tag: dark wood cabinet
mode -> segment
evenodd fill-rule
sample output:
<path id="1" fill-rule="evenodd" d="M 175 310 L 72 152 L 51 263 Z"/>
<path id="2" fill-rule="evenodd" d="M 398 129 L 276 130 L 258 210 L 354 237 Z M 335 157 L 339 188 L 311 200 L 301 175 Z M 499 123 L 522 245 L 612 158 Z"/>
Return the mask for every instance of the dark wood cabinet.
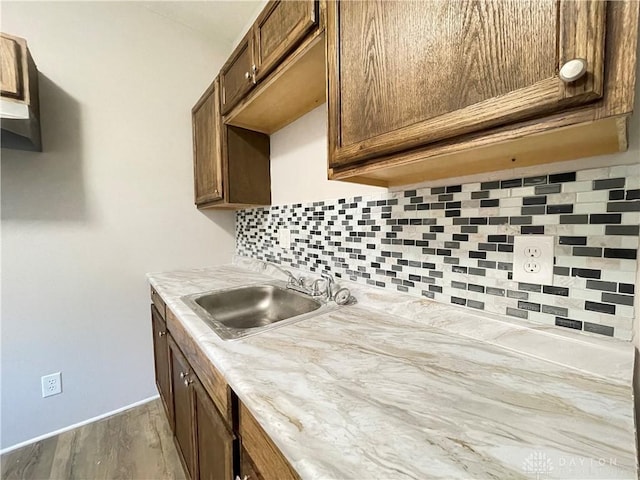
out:
<path id="1" fill-rule="evenodd" d="M 193 135 L 195 204 L 204 204 L 222 199 L 223 186 L 222 181 L 223 172 L 222 170 L 221 119 L 219 107 L 219 81 L 217 78 L 207 90 L 192 110 Z"/>
<path id="2" fill-rule="evenodd" d="M 324 3 L 317 0 L 270 0 L 266 5 L 241 44 L 224 67 L 221 75 L 232 65 L 236 63 L 237 54 L 242 51 L 247 56 L 251 51 L 252 59 L 249 71 L 243 74 L 253 85 L 240 84 L 244 86 L 241 94 L 232 96 L 223 110 L 224 123 L 268 134 L 272 134 L 326 101 L 326 87 L 324 25 L 325 14 Z M 244 48 L 248 38 L 250 47 Z"/>
<path id="3" fill-rule="evenodd" d="M 192 394 L 190 386 L 193 381 L 192 379 L 193 373 L 188 363 L 171 337 L 169 337 L 169 359 L 171 371 L 171 380 L 173 396 L 174 414 L 174 433 L 178 447 L 178 451 L 182 461 L 191 479 L 195 479 L 196 469 L 194 450 L 194 445 L 195 431 L 193 409 L 194 411 Z"/>
<path id="4" fill-rule="evenodd" d="M 254 480 L 294 480 L 300 478 L 246 407 L 242 404 L 227 384 L 223 376 L 213 365 L 153 287 L 151 291 L 155 366 L 158 388 L 167 410 L 179 455 L 189 479 L 194 480 L 230 480 L 238 476 L 243 479 Z M 166 313 L 162 315 L 156 305 L 161 305 Z"/>
<path id="5" fill-rule="evenodd" d="M 318 0 L 301 0 L 289 1 L 271 0 L 222 68 L 218 77 L 208 88 L 192 109 L 193 134 L 195 203 L 200 208 L 243 208 L 254 206 L 271 205 L 270 179 L 270 144 L 269 135 L 321 104 L 325 98 L 325 59 L 323 13 Z"/>
<path id="6" fill-rule="evenodd" d="M 331 3 L 330 14 L 332 25 L 330 38 L 335 46 L 335 59 L 331 64 L 331 95 L 336 107 L 333 111 L 333 121 L 338 127 L 332 140 L 332 167 L 398 151 L 525 118 L 530 118 L 569 106 L 594 101 L 602 96 L 605 23 L 605 3 L 600 1 L 523 0 L 514 2 L 441 1 L 437 2 L 372 0 Z M 558 76 L 558 66 L 575 58 L 587 58 L 587 72 L 578 85 L 564 83 Z"/>
<path id="7" fill-rule="evenodd" d="M 153 341 L 154 347 L 154 359 L 156 384 L 171 427 L 174 428 L 173 415 L 173 398 L 171 390 L 171 375 L 169 359 L 168 334 L 166 324 L 160 313 L 156 307 L 151 305 Z"/>
<path id="8" fill-rule="evenodd" d="M 197 476 L 198 480 L 228 480 L 233 478 L 234 468 L 233 462 L 234 456 L 234 443 L 235 437 L 227 425 L 213 402 L 198 379 L 194 376 L 192 386 L 194 399 L 195 439 L 195 451 L 197 459 L 196 463 L 198 471 Z"/>
<path id="9" fill-rule="evenodd" d="M 236 469 L 233 460 L 237 458 L 236 438 L 227 415 L 221 414 L 216 404 L 197 376 L 191 365 L 167 328 L 156 307 L 152 305 L 152 315 L 156 377 L 160 394 L 165 404 L 180 458 L 191 480 L 231 480 Z M 218 403 L 224 407 L 225 399 L 221 392 L 220 380 L 216 372 L 216 378 L 207 379 L 218 399 Z"/>
<path id="10" fill-rule="evenodd" d="M 220 113 L 220 85 L 217 78 L 192 109 L 193 135 L 195 204 L 200 208 L 242 208 L 255 205 L 269 205 L 271 201 L 270 178 L 270 141 L 267 135 L 238 127 L 223 125 Z"/>
<path id="11" fill-rule="evenodd" d="M 2 130 L 1 141 L 2 148 L 36 151 L 42 151 L 40 118 L 38 70 L 29 50 L 25 39 L 3 33 L 0 36 L 0 121 Z"/>
<path id="12" fill-rule="evenodd" d="M 317 0 L 271 0 L 223 66 L 220 72 L 222 114 L 226 115 L 257 83 L 266 77 L 307 35 L 318 23 L 319 4 Z"/>
<path id="13" fill-rule="evenodd" d="M 222 94 L 221 101 L 222 109 L 222 113 L 225 114 L 252 88 L 256 80 L 255 73 L 257 68 L 254 61 L 253 48 L 253 32 L 249 31 L 234 51 L 231 56 L 223 66 L 220 72 L 220 78 Z"/>
<path id="14" fill-rule="evenodd" d="M 259 81 L 272 71 L 274 67 L 302 41 L 311 30 L 315 28 L 318 22 L 318 1 L 311 0 L 297 1 L 288 1 L 276 0 L 268 3 L 254 24 L 254 50 L 257 82 Z"/>
<path id="15" fill-rule="evenodd" d="M 625 131 L 624 120 L 610 120 L 593 129 L 592 122 L 631 113 L 636 51 L 626 39 L 638 37 L 638 2 L 535 0 L 483 2 L 467 1 L 327 1 L 329 147 L 330 177 L 383 185 L 394 185 L 434 178 L 529 165 L 566 158 L 572 137 L 575 157 L 600 154 L 604 143 L 618 149 L 627 142 L 618 142 L 617 128 Z M 580 124 L 585 128 L 545 137 L 544 141 L 524 140 L 527 135 L 545 133 Z M 452 160 L 437 163 L 435 158 Z M 463 155 L 475 147 L 474 154 Z M 576 66 L 574 77 L 569 67 Z"/>

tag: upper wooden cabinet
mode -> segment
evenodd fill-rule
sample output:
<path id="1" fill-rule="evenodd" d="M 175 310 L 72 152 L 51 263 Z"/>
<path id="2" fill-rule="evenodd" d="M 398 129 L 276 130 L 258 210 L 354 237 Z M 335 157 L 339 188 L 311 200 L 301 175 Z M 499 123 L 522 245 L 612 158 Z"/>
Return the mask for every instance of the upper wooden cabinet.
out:
<path id="1" fill-rule="evenodd" d="M 221 74 L 223 94 L 223 107 L 224 123 L 268 134 L 273 133 L 326 101 L 324 23 L 325 14 L 324 3 L 316 0 L 300 0 L 288 1 L 272 0 L 266 5 L 249 32 L 222 69 Z M 240 62 L 243 67 L 236 69 L 242 73 L 231 79 L 231 72 Z M 251 63 L 245 63 L 250 51 L 252 58 Z"/>
<path id="2" fill-rule="evenodd" d="M 196 105 L 192 108 L 193 135 L 195 203 L 199 205 L 204 204 L 222 199 L 223 188 L 222 183 L 222 157 L 221 132 L 222 126 L 219 108 L 219 82 L 217 78 L 203 95 Z"/>
<path id="3" fill-rule="evenodd" d="M 24 46 L 23 39 L 13 38 L 3 34 L 0 37 L 0 59 L 1 63 L 0 76 L 0 93 L 2 96 L 20 99 L 24 99 L 23 78 L 23 66 L 20 60 Z"/>
<path id="4" fill-rule="evenodd" d="M 294 0 L 288 1 L 272 0 L 266 6 L 250 30 L 236 48 L 221 70 L 220 74 L 222 90 L 222 113 L 227 114 L 246 94 L 254 85 L 263 80 L 318 24 L 318 1 L 308 0 Z"/>
<path id="5" fill-rule="evenodd" d="M 42 151 L 41 140 L 38 77 L 38 71 L 24 39 L 2 33 L 0 39 L 0 114 L 2 130 L 2 147 L 23 150 Z"/>
<path id="6" fill-rule="evenodd" d="M 436 2 L 367 0 L 359 1 L 328 2 L 327 14 L 330 177 L 384 185 L 392 185 L 455 174 L 455 163 L 434 165 L 433 158 L 455 154 L 462 174 L 517 166 L 548 161 L 549 156 L 534 162 L 531 146 L 503 145 L 502 149 L 487 150 L 488 146 L 523 137 L 526 129 L 540 131 L 541 122 L 553 119 L 544 130 L 630 113 L 632 106 L 638 14 L 638 2 L 530 0 L 512 1 L 440 1 Z M 460 153 L 478 147 L 486 149 L 475 156 L 483 161 L 469 168 L 469 159 Z M 611 122 L 603 128 L 611 138 L 619 138 L 620 122 Z M 567 118 L 572 112 L 583 112 L 582 117 Z M 549 148 L 563 155 L 562 148 Z M 602 153 L 597 145 L 593 154 Z M 531 158 L 520 156 L 528 151 Z M 577 138 L 592 137 L 584 133 Z"/>
<path id="7" fill-rule="evenodd" d="M 277 0 L 270 2 L 257 19 L 253 27 L 254 37 L 254 49 L 257 80 L 264 78 L 295 46 L 299 44 L 316 25 L 318 21 L 318 2 L 309 0 L 299 1 L 287 1 Z"/>
<path id="8" fill-rule="evenodd" d="M 254 205 L 269 205 L 271 201 L 270 180 L 270 141 L 268 136 L 261 133 L 223 124 L 220 112 L 220 86 L 217 78 L 192 109 L 194 164 L 194 180 L 195 202 L 199 208 L 241 208 Z"/>
<path id="9" fill-rule="evenodd" d="M 222 68 L 220 72 L 220 77 L 222 92 L 221 105 L 222 103 L 222 113 L 225 114 L 254 86 L 256 66 L 253 56 L 253 33 L 251 30 L 239 44 Z"/>

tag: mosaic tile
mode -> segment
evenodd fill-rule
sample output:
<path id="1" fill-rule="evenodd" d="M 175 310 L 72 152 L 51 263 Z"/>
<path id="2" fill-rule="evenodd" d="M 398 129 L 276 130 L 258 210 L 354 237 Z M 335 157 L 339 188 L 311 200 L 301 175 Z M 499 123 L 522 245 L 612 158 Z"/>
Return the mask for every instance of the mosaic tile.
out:
<path id="1" fill-rule="evenodd" d="M 317 274 L 327 270 L 337 277 L 427 298 L 436 301 L 590 333 L 629 339 L 634 315 L 635 280 L 640 229 L 640 168 L 614 167 L 465 184 L 399 189 L 382 194 L 243 210 L 236 212 L 236 254 L 291 266 Z M 547 234 L 556 236 L 556 245 L 553 286 L 513 282 L 513 235 Z M 285 250 L 278 244 L 278 230 L 284 226 L 291 231 L 291 247 Z"/>

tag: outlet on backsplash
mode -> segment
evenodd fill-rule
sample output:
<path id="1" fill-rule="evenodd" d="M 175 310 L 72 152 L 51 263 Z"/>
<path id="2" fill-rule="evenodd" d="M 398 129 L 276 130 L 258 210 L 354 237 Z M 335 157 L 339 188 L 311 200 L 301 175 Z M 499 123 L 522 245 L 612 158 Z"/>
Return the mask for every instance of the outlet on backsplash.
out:
<path id="1" fill-rule="evenodd" d="M 553 285 L 554 243 L 554 236 L 528 235 L 526 236 L 514 236 L 513 281 L 545 285 Z"/>
<path id="2" fill-rule="evenodd" d="M 290 249 L 291 243 L 291 233 L 289 229 L 282 226 L 278 231 L 278 243 L 280 247 L 284 250 Z"/>

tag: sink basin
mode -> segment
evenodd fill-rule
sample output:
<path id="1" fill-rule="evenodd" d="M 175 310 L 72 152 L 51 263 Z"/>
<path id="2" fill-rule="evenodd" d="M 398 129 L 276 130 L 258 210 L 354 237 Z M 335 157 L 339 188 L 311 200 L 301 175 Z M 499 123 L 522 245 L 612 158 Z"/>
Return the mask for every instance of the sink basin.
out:
<path id="1" fill-rule="evenodd" d="M 286 288 L 284 284 L 272 282 L 210 292 L 206 292 L 182 297 L 183 301 L 223 339 L 228 340 L 247 336 L 269 329 L 320 314 L 335 309 L 337 305 Z"/>

